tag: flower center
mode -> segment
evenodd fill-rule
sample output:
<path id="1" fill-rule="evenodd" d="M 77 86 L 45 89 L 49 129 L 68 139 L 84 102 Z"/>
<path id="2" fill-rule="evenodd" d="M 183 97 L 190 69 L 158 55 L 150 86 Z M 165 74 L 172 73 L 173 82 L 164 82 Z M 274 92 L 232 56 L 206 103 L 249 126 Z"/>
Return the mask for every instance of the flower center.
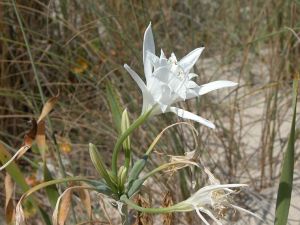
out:
<path id="1" fill-rule="evenodd" d="M 172 55 L 168 60 L 168 62 L 171 66 L 171 72 L 175 74 L 180 80 L 184 80 L 185 79 L 185 75 L 184 71 L 180 65 L 178 65 L 177 59 Z"/>
<path id="2" fill-rule="evenodd" d="M 222 190 L 216 190 L 218 191 L 213 191 L 211 195 L 212 201 L 212 206 L 216 213 L 218 218 L 224 218 L 227 213 L 229 208 L 228 205 L 228 201 L 226 193 Z"/>

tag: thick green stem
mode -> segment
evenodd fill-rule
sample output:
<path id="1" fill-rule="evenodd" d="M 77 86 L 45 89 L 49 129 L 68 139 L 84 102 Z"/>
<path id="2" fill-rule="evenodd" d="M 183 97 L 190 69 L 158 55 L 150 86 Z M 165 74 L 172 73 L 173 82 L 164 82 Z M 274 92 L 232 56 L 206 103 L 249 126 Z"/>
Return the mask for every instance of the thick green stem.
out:
<path id="1" fill-rule="evenodd" d="M 123 143 L 130 134 L 137 128 L 146 121 L 151 114 L 152 110 L 152 109 L 147 112 L 143 114 L 132 124 L 130 126 L 118 139 L 113 151 L 112 160 L 112 170 L 113 174 L 117 179 L 117 166 L 118 156 L 121 149 Z"/>
<path id="2" fill-rule="evenodd" d="M 159 208 L 145 208 L 138 205 L 137 205 L 129 199 L 128 198 L 126 195 L 122 195 L 120 199 L 122 201 L 129 206 L 138 211 L 146 213 L 156 214 L 167 213 L 171 213 L 177 211 L 189 211 L 189 209 L 187 209 L 185 205 L 179 205 L 180 203 L 169 207 Z"/>

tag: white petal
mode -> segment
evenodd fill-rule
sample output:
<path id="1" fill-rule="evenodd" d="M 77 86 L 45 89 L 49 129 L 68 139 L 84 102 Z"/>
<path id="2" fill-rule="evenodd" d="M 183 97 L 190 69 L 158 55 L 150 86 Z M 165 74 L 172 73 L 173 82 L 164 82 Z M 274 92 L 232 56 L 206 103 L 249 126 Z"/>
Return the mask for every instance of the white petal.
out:
<path id="1" fill-rule="evenodd" d="M 155 46 L 152 32 L 151 27 L 151 23 L 150 23 L 146 30 L 144 35 L 143 50 L 143 55 L 144 71 L 147 83 L 150 81 L 153 67 L 151 63 L 150 59 L 148 56 L 148 52 L 149 52 L 155 55 Z"/>
<path id="2" fill-rule="evenodd" d="M 198 85 L 193 81 L 188 80 L 187 82 L 186 80 L 186 87 L 190 89 L 192 89 L 198 87 Z"/>
<path id="3" fill-rule="evenodd" d="M 155 45 L 152 31 L 151 27 L 151 23 L 150 23 L 147 28 L 144 34 L 143 51 L 143 60 L 145 63 L 146 52 L 148 51 L 155 55 Z"/>
<path id="4" fill-rule="evenodd" d="M 178 63 L 183 69 L 185 73 L 188 73 L 192 68 L 198 59 L 204 49 L 204 47 L 200 48 L 198 48 L 194 50 L 180 60 Z"/>
<path id="5" fill-rule="evenodd" d="M 129 73 L 133 79 L 137 84 L 143 93 L 148 90 L 147 89 L 147 88 L 144 82 L 143 81 L 136 72 L 131 69 L 126 63 L 124 66 L 124 67 Z"/>
<path id="6" fill-rule="evenodd" d="M 237 83 L 229 81 L 223 81 L 219 80 L 221 81 L 216 81 L 212 82 L 202 85 L 199 86 L 199 90 L 198 93 L 199 95 L 203 95 L 211 91 L 226 87 L 232 87 L 237 85 Z"/>
<path id="7" fill-rule="evenodd" d="M 170 58 L 169 59 L 173 62 L 177 62 L 177 60 L 176 56 L 172 51 Z"/>
<path id="8" fill-rule="evenodd" d="M 199 210 L 205 213 L 219 225 L 223 225 L 212 213 L 211 211 L 203 207 L 202 207 L 200 208 L 199 209 Z"/>
<path id="9" fill-rule="evenodd" d="M 238 210 L 249 214 L 263 221 L 263 219 L 258 215 L 250 211 L 238 206 L 231 204 L 232 207 Z"/>
<path id="10" fill-rule="evenodd" d="M 156 70 L 154 71 L 153 76 L 155 77 L 162 82 L 168 84 L 174 75 L 172 74 L 167 66 L 163 66 L 161 67 L 160 67 Z"/>
<path id="11" fill-rule="evenodd" d="M 188 76 L 189 80 L 194 79 L 192 78 L 198 77 L 198 75 L 194 73 L 189 73 Z"/>
<path id="12" fill-rule="evenodd" d="M 160 59 L 166 59 L 166 57 L 162 49 L 161 48 L 161 52 Z"/>
<path id="13" fill-rule="evenodd" d="M 187 95 L 187 99 L 189 99 L 198 96 L 203 95 L 211 91 L 226 87 L 232 87 L 237 85 L 237 83 L 229 81 L 213 81 L 215 82 L 206 83 L 208 84 L 201 85 L 195 88 L 191 89 L 189 89 Z"/>
<path id="14" fill-rule="evenodd" d="M 195 206 L 193 206 L 196 211 L 197 214 L 200 218 L 205 224 L 206 225 L 210 225 L 207 220 L 203 217 L 199 209 Z"/>
<path id="15" fill-rule="evenodd" d="M 185 119 L 188 119 L 193 120 L 209 127 L 214 129 L 215 127 L 215 125 L 211 122 L 203 118 L 188 111 L 186 111 L 182 109 L 175 107 L 171 107 L 170 106 L 169 111 L 172 112 Z"/>

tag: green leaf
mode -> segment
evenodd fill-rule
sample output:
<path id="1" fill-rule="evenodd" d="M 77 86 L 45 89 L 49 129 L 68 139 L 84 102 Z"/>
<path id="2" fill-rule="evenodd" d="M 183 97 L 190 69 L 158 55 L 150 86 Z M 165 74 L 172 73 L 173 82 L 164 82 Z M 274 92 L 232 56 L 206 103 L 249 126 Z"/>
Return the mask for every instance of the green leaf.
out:
<path id="1" fill-rule="evenodd" d="M 96 146 L 91 143 L 89 145 L 89 149 L 90 157 L 94 166 L 99 174 L 105 181 L 109 187 L 113 190 L 116 190 L 116 184 L 112 180 L 105 165 L 101 155 L 98 151 L 96 147 Z"/>
<path id="2" fill-rule="evenodd" d="M 293 183 L 294 159 L 295 135 L 296 108 L 297 104 L 298 81 L 296 78 L 293 82 L 293 115 L 291 129 L 287 148 L 285 153 L 281 171 L 280 182 L 278 190 L 276 206 L 275 221 L 275 225 L 286 225 L 287 223 L 288 217 L 291 198 Z"/>
<path id="3" fill-rule="evenodd" d="M 125 165 L 126 171 L 128 171 L 130 165 L 131 159 L 131 149 L 130 134 L 125 140 L 123 143 L 123 147 L 125 154 Z M 130 126 L 130 123 L 128 115 L 127 109 L 125 109 L 122 114 L 121 128 L 121 132 L 123 135 Z M 127 172 L 125 173 L 127 174 Z"/>
<path id="4" fill-rule="evenodd" d="M 55 185 L 53 185 L 45 188 L 46 193 L 50 203 L 53 208 L 56 206 L 57 199 L 59 198 L 59 193 Z M 53 178 L 47 166 L 46 161 L 44 161 L 43 166 L 43 171 L 44 181 L 49 181 L 53 180 Z"/>
<path id="5" fill-rule="evenodd" d="M 121 132 L 122 134 L 125 133 L 126 130 L 130 127 L 130 123 L 128 115 L 127 109 L 125 109 L 122 114 L 121 128 Z M 126 152 L 126 151 L 130 151 L 131 146 L 130 137 L 131 136 L 128 136 L 123 143 L 123 147 L 125 150 L 125 154 Z"/>
<path id="6" fill-rule="evenodd" d="M 113 120 L 113 121 L 118 132 L 121 133 L 121 124 L 122 110 L 119 103 L 118 97 L 113 87 L 110 83 L 108 83 L 106 91 L 107 95 L 108 102 L 111 109 Z"/>

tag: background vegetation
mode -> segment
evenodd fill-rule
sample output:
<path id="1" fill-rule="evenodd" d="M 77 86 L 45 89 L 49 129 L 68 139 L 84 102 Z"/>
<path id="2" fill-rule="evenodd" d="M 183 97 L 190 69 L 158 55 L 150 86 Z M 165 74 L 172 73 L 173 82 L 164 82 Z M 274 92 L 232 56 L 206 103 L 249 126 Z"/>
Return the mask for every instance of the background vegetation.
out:
<path id="1" fill-rule="evenodd" d="M 37 118 L 46 99 L 60 93 L 58 102 L 46 124 L 47 146 L 46 161 L 53 178 L 63 177 L 63 172 L 69 175 L 97 176 L 88 155 L 88 142 L 94 143 L 106 158 L 109 166 L 114 141 L 117 135 L 112 116 L 107 93 L 113 91 L 118 98 L 122 108 L 128 108 L 131 119 L 137 118 L 141 110 L 141 95 L 136 85 L 123 68 L 123 63 L 128 63 L 142 75 L 142 40 L 144 31 L 151 20 L 158 52 L 162 47 L 167 56 L 174 52 L 180 58 L 195 48 L 201 46 L 206 46 L 195 71 L 199 76 L 196 83 L 205 83 L 212 80 L 227 79 L 240 82 L 238 88 L 206 95 L 199 99 L 184 103 L 186 108 L 214 122 L 217 127 L 214 131 L 203 126 L 195 125 L 199 132 L 197 148 L 205 165 L 224 183 L 249 183 L 249 190 L 237 196 L 240 205 L 265 217 L 263 224 L 274 221 L 274 194 L 277 189 L 280 165 L 287 142 L 291 120 L 292 80 L 299 71 L 299 60 L 300 2 L 296 0 L 256 0 L 252 1 L 234 0 L 145 1 L 45 0 L 0 0 L 0 138 L 2 146 L 12 154 L 22 145 L 24 134 L 30 130 L 28 123 L 29 118 Z M 162 204 L 166 193 L 175 202 L 184 199 L 192 192 L 191 175 L 201 181 L 201 173 L 184 170 L 179 174 L 160 176 L 148 188 L 154 195 L 143 198 L 143 204 Z M 170 154 L 181 155 L 196 148 L 190 131 L 178 126 L 169 130 L 156 148 L 157 153 L 150 163 L 158 164 Z M 177 121 L 177 117 L 168 114 L 155 117 L 137 132 L 132 139 L 136 157 L 140 156 L 156 135 L 166 126 Z M 33 185 L 40 181 L 42 166 L 42 156 L 34 147 L 20 159 L 17 164 L 28 184 Z M 168 218 L 172 224 L 199 224 L 193 213 Z M 95 199 L 93 203 L 95 217 L 105 223 L 115 219 L 111 211 L 109 220 Z M 44 209 L 51 209 L 44 192 L 39 192 L 38 199 Z M 246 224 L 247 219 L 235 212 L 229 220 Z M 78 222 L 85 218 L 85 212 L 74 202 Z M 16 185 L 13 199 L 17 200 L 23 192 L 20 186 Z M 0 193 L 0 208 L 5 209 L 5 194 Z M 295 148 L 295 167 L 299 166 L 299 151 Z M 299 183 L 296 178 L 294 192 L 299 199 Z M 5 173 L 0 173 L 0 186 L 4 185 Z M 40 220 L 32 212 L 31 220 Z M 141 224 L 151 224 L 150 218 Z M 58 166 L 61 159 L 63 168 Z"/>

